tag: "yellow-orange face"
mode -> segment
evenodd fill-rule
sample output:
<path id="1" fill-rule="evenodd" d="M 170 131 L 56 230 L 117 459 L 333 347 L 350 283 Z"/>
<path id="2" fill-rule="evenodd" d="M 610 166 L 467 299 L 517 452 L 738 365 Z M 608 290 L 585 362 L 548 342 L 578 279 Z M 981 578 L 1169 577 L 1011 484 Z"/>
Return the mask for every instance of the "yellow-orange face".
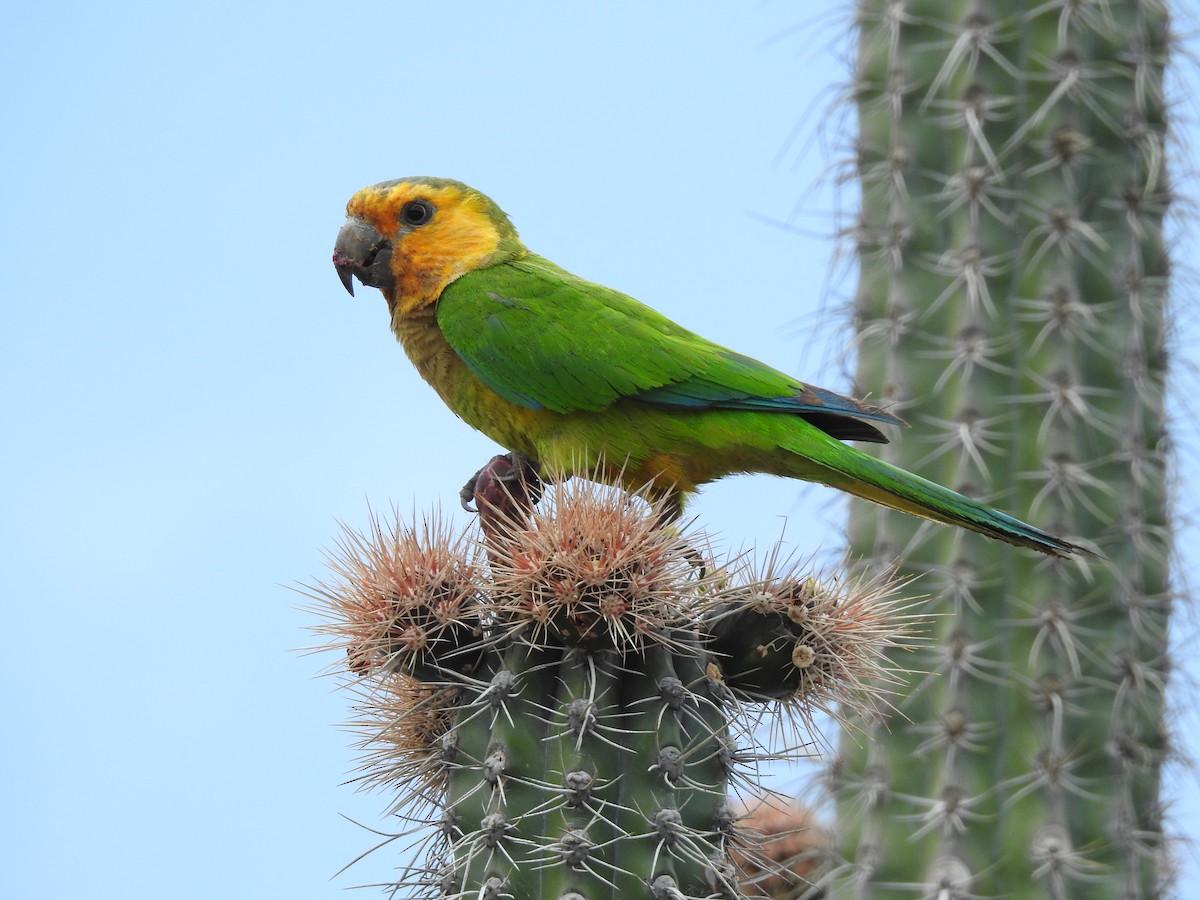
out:
<path id="1" fill-rule="evenodd" d="M 339 233 L 332 259 L 346 288 L 353 294 L 353 276 L 366 285 L 381 288 L 391 308 L 405 314 L 435 302 L 448 284 L 467 272 L 523 255 L 525 251 L 507 217 L 491 199 L 460 182 L 440 178 L 416 177 L 381 183 L 362 189 L 351 198 L 347 206 L 348 220 Z"/>

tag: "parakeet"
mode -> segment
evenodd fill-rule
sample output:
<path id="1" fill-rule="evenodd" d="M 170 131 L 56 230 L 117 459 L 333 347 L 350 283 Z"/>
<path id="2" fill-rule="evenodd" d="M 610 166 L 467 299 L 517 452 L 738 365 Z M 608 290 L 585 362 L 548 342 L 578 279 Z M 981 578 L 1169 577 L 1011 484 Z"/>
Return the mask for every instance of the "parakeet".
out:
<path id="1" fill-rule="evenodd" d="M 898 510 L 1056 556 L 1078 552 L 1077 546 L 978 502 L 856 450 L 842 440 L 887 442 L 876 425 L 904 426 L 902 420 L 877 407 L 808 384 L 701 337 L 628 296 L 577 276 L 526 249 L 506 214 L 489 197 L 458 181 L 433 177 L 410 177 L 365 187 L 349 199 L 346 222 L 337 236 L 332 260 L 344 286 L 353 295 L 353 279 L 382 290 L 395 334 L 418 371 L 459 417 L 510 450 L 522 453 L 541 469 L 601 479 L 634 490 L 650 484 L 677 515 L 686 496 L 704 484 L 733 473 L 763 472 L 821 483 Z"/>

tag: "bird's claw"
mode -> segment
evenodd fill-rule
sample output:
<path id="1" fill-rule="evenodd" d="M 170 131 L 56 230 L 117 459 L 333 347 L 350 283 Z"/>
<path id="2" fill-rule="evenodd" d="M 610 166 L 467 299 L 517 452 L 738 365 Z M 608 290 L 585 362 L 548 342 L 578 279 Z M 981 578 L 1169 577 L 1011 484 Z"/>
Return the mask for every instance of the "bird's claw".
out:
<path id="1" fill-rule="evenodd" d="M 513 451 L 507 454 L 496 456 L 470 478 L 459 491 L 459 501 L 465 511 L 479 513 L 481 500 L 490 505 L 506 505 L 505 500 L 530 508 L 540 499 L 543 483 L 539 475 L 537 465 L 523 453 Z M 495 496 L 497 485 L 504 497 Z"/>
<path id="2" fill-rule="evenodd" d="M 459 499 L 460 505 L 466 512 L 475 513 L 479 510 L 471 504 L 475 496 L 476 488 L 480 475 L 483 470 L 481 469 L 474 474 L 463 486 L 459 492 Z"/>
<path id="3" fill-rule="evenodd" d="M 697 581 L 703 582 L 707 579 L 709 570 L 706 559 L 700 551 L 693 547 L 688 546 L 685 551 L 684 556 L 688 563 L 692 566 L 695 571 Z"/>

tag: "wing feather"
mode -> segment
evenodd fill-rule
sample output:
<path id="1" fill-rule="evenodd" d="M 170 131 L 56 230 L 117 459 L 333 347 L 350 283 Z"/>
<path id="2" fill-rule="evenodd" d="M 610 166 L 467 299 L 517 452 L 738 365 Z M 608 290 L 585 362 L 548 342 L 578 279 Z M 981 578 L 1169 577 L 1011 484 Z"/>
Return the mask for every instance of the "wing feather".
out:
<path id="1" fill-rule="evenodd" d="M 565 413 L 604 410 L 622 398 L 681 409 L 737 409 L 799 414 L 836 437 L 881 441 L 887 440 L 867 420 L 903 425 L 903 421 L 879 409 L 823 389 L 809 386 L 760 362 L 707 341 L 626 295 L 581 279 L 532 254 L 522 259 L 463 275 L 444 291 L 437 309 L 438 323 L 447 341 L 472 372 L 491 389 L 509 401 L 525 407 Z"/>

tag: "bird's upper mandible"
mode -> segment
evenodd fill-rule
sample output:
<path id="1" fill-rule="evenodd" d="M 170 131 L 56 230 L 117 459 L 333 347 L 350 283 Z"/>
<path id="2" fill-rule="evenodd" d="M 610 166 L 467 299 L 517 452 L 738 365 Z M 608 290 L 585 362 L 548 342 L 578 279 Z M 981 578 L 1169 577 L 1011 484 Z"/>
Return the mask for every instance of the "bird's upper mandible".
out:
<path id="1" fill-rule="evenodd" d="M 354 294 L 353 278 L 357 277 L 362 284 L 387 290 L 394 286 L 394 277 L 390 267 L 393 245 L 370 223 L 360 218 L 350 217 L 338 233 L 333 253 L 333 263 L 343 285 L 350 294 Z"/>

